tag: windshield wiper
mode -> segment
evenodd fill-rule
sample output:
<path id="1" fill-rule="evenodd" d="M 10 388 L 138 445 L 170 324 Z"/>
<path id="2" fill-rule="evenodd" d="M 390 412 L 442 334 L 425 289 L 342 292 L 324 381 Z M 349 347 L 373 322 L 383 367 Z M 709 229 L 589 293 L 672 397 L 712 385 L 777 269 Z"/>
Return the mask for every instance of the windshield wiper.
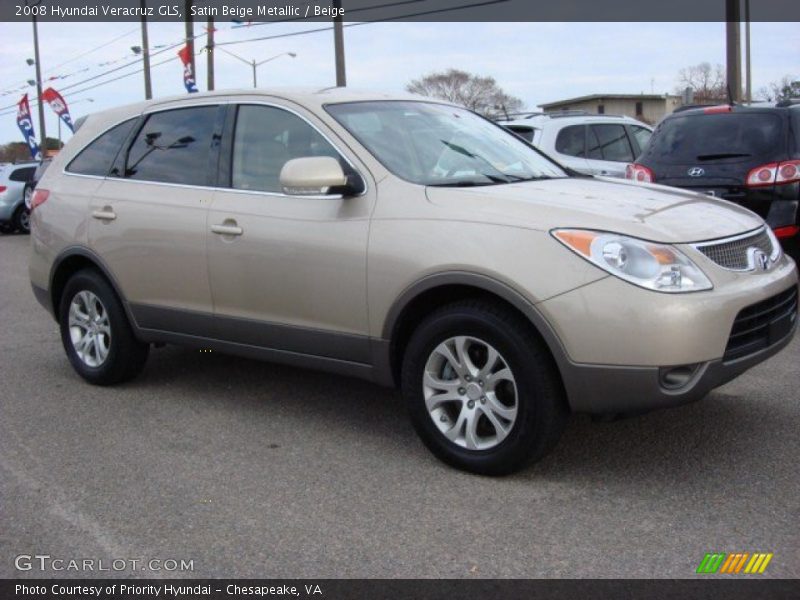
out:
<path id="1" fill-rule="evenodd" d="M 752 154 L 744 153 L 718 153 L 716 154 L 709 154 L 699 155 L 695 158 L 700 161 L 719 159 L 729 158 L 748 157 Z"/>
<path id="2" fill-rule="evenodd" d="M 480 181 L 466 180 L 462 180 L 460 181 L 445 182 L 439 183 L 435 183 L 427 184 L 431 187 L 463 187 L 482 186 L 486 186 L 493 185 L 497 182 L 492 181 L 484 182 Z"/>

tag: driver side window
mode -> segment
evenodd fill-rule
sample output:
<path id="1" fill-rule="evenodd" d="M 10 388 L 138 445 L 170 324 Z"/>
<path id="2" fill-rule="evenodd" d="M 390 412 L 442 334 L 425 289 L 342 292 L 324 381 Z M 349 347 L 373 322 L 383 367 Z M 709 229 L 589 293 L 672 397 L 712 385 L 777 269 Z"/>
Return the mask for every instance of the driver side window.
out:
<path id="1" fill-rule="evenodd" d="M 282 168 L 287 161 L 296 158 L 318 156 L 330 156 L 345 164 L 336 150 L 319 132 L 297 115 L 276 107 L 253 105 L 241 105 L 238 110 L 234 132 L 232 167 L 232 187 L 236 189 L 282 193 L 279 177 Z"/>

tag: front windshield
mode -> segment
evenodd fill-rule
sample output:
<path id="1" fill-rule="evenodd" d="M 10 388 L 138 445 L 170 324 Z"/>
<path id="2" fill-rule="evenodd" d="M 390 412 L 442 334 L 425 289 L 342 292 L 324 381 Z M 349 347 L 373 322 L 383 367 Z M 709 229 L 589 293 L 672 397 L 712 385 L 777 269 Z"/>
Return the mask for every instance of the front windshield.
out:
<path id="1" fill-rule="evenodd" d="M 386 168 L 405 180 L 424 185 L 450 186 L 489 185 L 493 184 L 566 177 L 566 173 L 515 135 L 464 109 L 433 103 L 410 101 L 377 101 L 326 105 L 326 110 L 370 151 Z"/>

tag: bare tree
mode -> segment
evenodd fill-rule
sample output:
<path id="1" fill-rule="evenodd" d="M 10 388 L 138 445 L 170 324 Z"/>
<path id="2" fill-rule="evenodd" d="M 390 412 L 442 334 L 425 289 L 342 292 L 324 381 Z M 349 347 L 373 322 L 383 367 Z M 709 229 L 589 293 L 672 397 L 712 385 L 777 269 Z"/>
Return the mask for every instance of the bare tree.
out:
<path id="1" fill-rule="evenodd" d="M 785 75 L 779 81 L 771 82 L 770 84 L 759 89 L 758 96 L 761 99 L 772 102 L 777 102 L 800 97 L 800 82 L 790 75 Z"/>
<path id="2" fill-rule="evenodd" d="M 727 101 L 728 96 L 727 91 L 725 71 L 721 64 L 712 65 L 706 61 L 696 65 L 687 67 L 680 70 L 678 75 L 676 91 L 680 95 L 687 86 L 693 89 L 695 102 L 701 104 Z"/>
<path id="3" fill-rule="evenodd" d="M 408 92 L 443 99 L 463 106 L 489 117 L 501 116 L 505 113 L 511 113 L 518 112 L 525 107 L 522 100 L 508 94 L 501 89 L 493 77 L 474 75 L 458 69 L 450 69 L 443 72 L 435 72 L 410 82 L 406 87 Z"/>

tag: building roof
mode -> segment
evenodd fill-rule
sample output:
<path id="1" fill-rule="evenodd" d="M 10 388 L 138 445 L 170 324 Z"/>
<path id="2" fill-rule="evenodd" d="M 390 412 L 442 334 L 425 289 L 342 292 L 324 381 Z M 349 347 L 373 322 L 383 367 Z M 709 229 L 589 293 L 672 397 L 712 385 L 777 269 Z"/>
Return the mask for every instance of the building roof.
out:
<path id="1" fill-rule="evenodd" d="M 543 109 L 555 108 L 582 102 L 597 100 L 646 100 L 664 100 L 669 98 L 676 97 L 668 94 L 592 94 L 538 105 Z"/>

